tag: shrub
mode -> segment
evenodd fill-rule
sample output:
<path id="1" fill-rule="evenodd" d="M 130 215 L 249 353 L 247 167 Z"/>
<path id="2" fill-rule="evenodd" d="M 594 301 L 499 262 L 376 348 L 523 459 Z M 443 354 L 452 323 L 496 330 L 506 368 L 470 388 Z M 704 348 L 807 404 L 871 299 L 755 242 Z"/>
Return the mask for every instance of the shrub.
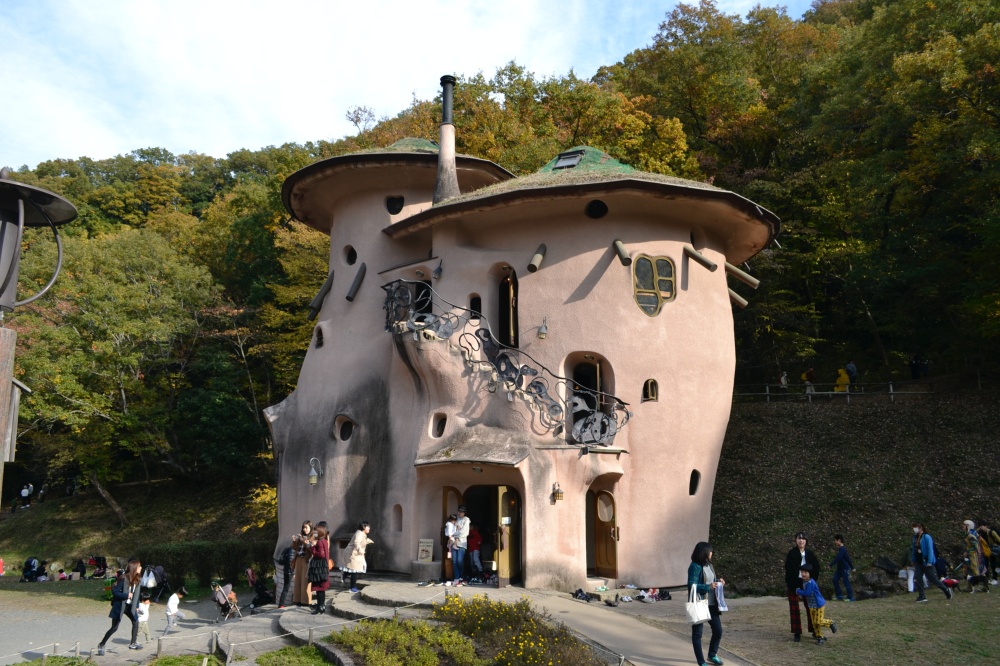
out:
<path id="1" fill-rule="evenodd" d="M 480 650 L 480 656 L 490 659 L 491 663 L 518 666 L 558 664 L 596 666 L 605 664 L 593 652 L 592 648 L 579 640 L 563 624 L 555 624 L 548 615 L 539 613 L 533 609 L 528 599 L 524 598 L 514 604 L 493 601 L 484 595 L 476 595 L 471 599 L 453 596 L 433 608 L 432 617 L 453 627 L 461 633 L 474 639 Z"/>
<path id="2" fill-rule="evenodd" d="M 200 586 L 207 588 L 215 577 L 228 583 L 237 584 L 242 578 L 247 567 L 253 567 L 261 579 L 272 575 L 274 569 L 273 560 L 274 542 L 235 540 L 217 542 L 195 541 L 180 543 L 150 544 L 139 549 L 138 555 L 143 563 L 162 565 L 172 585 L 176 587 L 192 576 L 196 578 Z"/>
<path id="3" fill-rule="evenodd" d="M 359 623 L 356 627 L 331 634 L 330 640 L 363 658 L 366 666 L 437 666 L 442 663 L 452 664 L 456 666 L 487 666 L 488 662 L 477 657 L 473 642 L 453 629 L 432 625 L 424 621 L 366 620 Z"/>

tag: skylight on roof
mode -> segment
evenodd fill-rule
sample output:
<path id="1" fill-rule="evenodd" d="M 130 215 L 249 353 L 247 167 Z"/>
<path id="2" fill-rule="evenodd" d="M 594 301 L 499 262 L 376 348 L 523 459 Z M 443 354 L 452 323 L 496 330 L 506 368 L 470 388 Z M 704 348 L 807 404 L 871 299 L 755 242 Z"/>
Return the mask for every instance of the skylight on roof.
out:
<path id="1" fill-rule="evenodd" d="M 584 150 L 576 150 L 574 151 L 569 151 L 559 154 L 553 167 L 553 170 L 572 168 L 578 165 L 584 156 Z"/>

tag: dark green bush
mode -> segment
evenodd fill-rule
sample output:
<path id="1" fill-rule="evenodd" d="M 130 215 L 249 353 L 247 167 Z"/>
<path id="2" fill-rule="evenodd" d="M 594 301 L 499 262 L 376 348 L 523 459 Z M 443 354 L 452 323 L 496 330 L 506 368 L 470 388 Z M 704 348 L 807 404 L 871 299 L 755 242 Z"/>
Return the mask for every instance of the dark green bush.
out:
<path id="1" fill-rule="evenodd" d="M 178 586 L 191 577 L 195 577 L 201 587 L 207 588 L 214 579 L 237 585 L 244 576 L 245 568 L 252 567 L 263 580 L 270 577 L 274 570 L 273 559 L 274 543 L 267 541 L 248 541 L 235 539 L 217 542 L 195 541 L 180 543 L 151 544 L 140 548 L 138 555 L 143 563 L 163 566 L 173 587 Z"/>

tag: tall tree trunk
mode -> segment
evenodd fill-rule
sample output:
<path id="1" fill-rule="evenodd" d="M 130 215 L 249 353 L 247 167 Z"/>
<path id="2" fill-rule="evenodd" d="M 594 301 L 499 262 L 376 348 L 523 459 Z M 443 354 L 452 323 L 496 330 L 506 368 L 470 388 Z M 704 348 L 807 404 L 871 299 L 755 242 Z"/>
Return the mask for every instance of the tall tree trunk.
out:
<path id="1" fill-rule="evenodd" d="M 91 483 L 102 497 L 108 504 L 114 512 L 120 521 L 122 527 L 127 526 L 127 520 L 123 509 L 100 482 L 97 476 L 96 472 L 91 472 L 89 478 Z"/>

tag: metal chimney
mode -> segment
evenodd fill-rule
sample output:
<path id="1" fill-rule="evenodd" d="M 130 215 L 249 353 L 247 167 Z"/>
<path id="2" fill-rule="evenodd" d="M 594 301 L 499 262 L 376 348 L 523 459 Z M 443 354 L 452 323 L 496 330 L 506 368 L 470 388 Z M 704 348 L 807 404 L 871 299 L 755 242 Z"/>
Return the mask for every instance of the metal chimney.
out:
<path id="1" fill-rule="evenodd" d="M 436 186 L 433 203 L 438 203 L 446 199 L 458 196 L 460 192 L 457 176 L 455 144 L 455 130 L 452 119 L 453 93 L 456 77 L 449 75 L 441 76 L 443 116 L 440 131 L 438 170 Z"/>

